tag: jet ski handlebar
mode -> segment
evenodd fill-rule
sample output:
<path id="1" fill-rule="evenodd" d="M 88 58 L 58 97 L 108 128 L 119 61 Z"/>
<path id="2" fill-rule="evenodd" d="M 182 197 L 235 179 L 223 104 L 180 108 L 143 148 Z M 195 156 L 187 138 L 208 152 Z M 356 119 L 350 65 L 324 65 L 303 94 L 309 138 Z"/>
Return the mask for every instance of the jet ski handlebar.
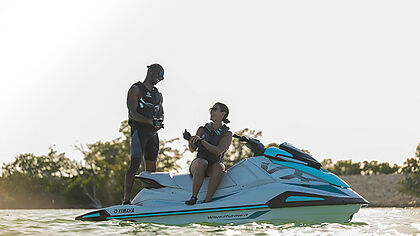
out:
<path id="1" fill-rule="evenodd" d="M 258 156 L 263 155 L 266 148 L 265 147 L 258 139 L 246 137 L 247 136 L 242 136 L 234 134 L 233 137 L 239 139 L 240 142 L 244 142 L 247 147 L 251 149 L 255 156 Z"/>
<path id="2" fill-rule="evenodd" d="M 240 136 L 236 134 L 233 134 L 233 137 L 239 139 L 239 141 L 246 142 L 247 142 L 251 139 L 245 136 Z"/>

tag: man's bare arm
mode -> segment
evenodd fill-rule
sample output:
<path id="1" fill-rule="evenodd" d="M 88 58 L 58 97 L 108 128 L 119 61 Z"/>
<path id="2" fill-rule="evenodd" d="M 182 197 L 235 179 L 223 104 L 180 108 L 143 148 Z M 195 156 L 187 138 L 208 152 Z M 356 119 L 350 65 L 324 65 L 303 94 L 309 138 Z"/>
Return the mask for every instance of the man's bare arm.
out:
<path id="1" fill-rule="evenodd" d="M 129 117 L 134 120 L 138 122 L 153 125 L 153 120 L 149 118 L 144 117 L 144 116 L 137 112 L 138 104 L 138 100 L 141 94 L 140 95 L 140 90 L 137 86 L 133 86 L 129 89 L 127 97 L 127 106 L 129 113 Z"/>
<path id="2" fill-rule="evenodd" d="M 158 94 L 160 95 L 160 102 L 159 107 L 160 105 L 159 112 L 159 116 L 158 118 L 162 120 L 164 120 L 164 116 L 163 103 L 163 98 L 162 94 Z"/>

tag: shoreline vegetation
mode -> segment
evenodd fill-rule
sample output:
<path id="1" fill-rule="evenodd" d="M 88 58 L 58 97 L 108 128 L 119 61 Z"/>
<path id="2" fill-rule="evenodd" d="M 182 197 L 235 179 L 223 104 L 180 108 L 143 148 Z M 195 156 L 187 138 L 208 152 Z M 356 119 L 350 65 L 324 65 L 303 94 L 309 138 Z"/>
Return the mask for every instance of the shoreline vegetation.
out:
<path id="1" fill-rule="evenodd" d="M 350 175 L 338 176 L 345 181 L 350 185 L 352 189 L 369 201 L 368 207 L 420 207 L 420 197 L 418 197 L 406 194 L 399 191 L 401 181 L 406 177 L 402 174 L 380 174 L 376 175 Z"/>
<path id="2" fill-rule="evenodd" d="M 420 207 L 420 197 L 418 197 L 402 193 L 398 191 L 399 183 L 404 179 L 404 175 L 400 174 L 381 174 L 377 175 L 352 175 L 338 176 L 349 184 L 353 190 L 354 190 L 370 202 L 368 207 L 395 207 L 399 208 L 410 207 Z M 39 196 L 32 196 L 30 200 L 34 203 L 24 202 L 17 202 L 13 203 L 0 200 L 0 209 L 90 209 L 90 206 L 69 204 L 63 199 L 57 196 L 49 195 L 41 195 Z"/>
<path id="3" fill-rule="evenodd" d="M 3 163 L 0 179 L 0 209 L 30 209 L 99 208 L 122 203 L 122 197 L 124 176 L 129 164 L 130 152 L 130 135 L 128 121 L 122 121 L 120 130 L 123 136 L 110 141 L 100 141 L 84 146 L 75 147 L 85 156 L 83 162 L 77 162 L 66 157 L 64 153 L 59 153 L 51 148 L 47 155 L 38 156 L 28 153 L 18 155 L 12 163 Z M 325 159 L 321 162 L 324 169 L 331 171 L 348 183 L 354 190 L 370 202 L 369 207 L 420 207 L 420 175 L 419 171 L 420 161 L 420 142 L 416 149 L 414 157 L 407 158 L 402 166 L 392 165 L 375 161 L 353 162 L 349 160 L 340 160 L 335 163 L 330 159 Z M 160 140 L 157 171 L 179 170 L 180 166 L 176 163 L 187 150 L 186 144 L 180 151 L 171 144 L 180 139 L 176 138 L 169 140 Z M 252 152 L 235 138 L 225 156 L 226 169 L 245 157 L 252 157 Z M 263 133 L 248 129 L 244 129 L 234 133 L 255 138 L 261 137 Z M 133 189 L 133 193 L 142 189 L 141 183 L 137 181 Z M 266 147 L 277 147 L 278 143 L 269 143 Z M 301 150 L 310 154 L 308 150 Z M 145 169 L 141 165 L 140 170 Z"/>

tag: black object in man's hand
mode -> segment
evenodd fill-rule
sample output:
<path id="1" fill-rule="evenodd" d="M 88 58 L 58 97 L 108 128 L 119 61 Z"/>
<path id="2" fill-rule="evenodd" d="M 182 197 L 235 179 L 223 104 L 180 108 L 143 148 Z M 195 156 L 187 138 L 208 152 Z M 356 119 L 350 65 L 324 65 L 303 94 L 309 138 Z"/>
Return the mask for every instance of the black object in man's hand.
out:
<path id="1" fill-rule="evenodd" d="M 191 137 L 191 135 L 185 128 L 185 131 L 183 133 L 183 137 L 184 139 L 189 141 Z"/>
<path id="2" fill-rule="evenodd" d="M 159 129 L 164 128 L 163 121 L 164 120 L 158 119 L 153 119 L 153 126 L 157 129 Z"/>

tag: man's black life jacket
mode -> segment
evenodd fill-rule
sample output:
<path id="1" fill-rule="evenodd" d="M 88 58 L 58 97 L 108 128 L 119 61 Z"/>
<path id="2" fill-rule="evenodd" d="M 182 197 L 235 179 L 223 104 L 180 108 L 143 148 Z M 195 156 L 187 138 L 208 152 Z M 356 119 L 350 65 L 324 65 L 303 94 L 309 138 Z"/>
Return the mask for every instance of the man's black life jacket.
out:
<path id="1" fill-rule="evenodd" d="M 139 82 L 136 83 L 131 86 L 137 86 L 140 90 L 140 92 L 141 96 L 139 97 L 138 104 L 137 112 L 144 116 L 144 117 L 151 118 L 158 118 L 159 116 L 160 107 L 161 103 L 161 95 L 157 88 L 153 87 L 152 91 L 151 91 L 145 87 L 143 83 Z M 129 118 L 129 124 L 132 126 L 138 127 L 151 126 L 146 124 L 138 122 L 134 120 Z"/>
<path id="2" fill-rule="evenodd" d="M 215 130 L 214 131 L 210 123 L 208 123 L 204 126 L 202 136 L 200 137 L 209 143 L 215 146 L 217 146 L 222 138 L 229 129 L 230 128 L 225 125 Z M 221 162 L 222 164 L 225 153 L 225 152 L 218 156 L 215 155 L 210 152 L 205 148 L 200 145 L 199 145 L 198 149 L 197 158 L 202 158 L 212 163 L 219 162 Z"/>

